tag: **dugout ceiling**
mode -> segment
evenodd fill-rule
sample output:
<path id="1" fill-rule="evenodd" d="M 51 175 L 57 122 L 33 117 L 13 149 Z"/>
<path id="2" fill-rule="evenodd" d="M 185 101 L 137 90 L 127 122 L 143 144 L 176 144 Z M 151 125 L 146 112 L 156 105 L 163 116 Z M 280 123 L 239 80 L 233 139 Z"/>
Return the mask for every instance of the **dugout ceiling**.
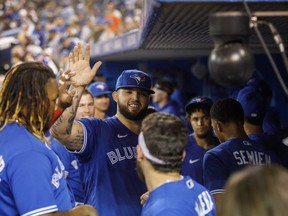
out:
<path id="1" fill-rule="evenodd" d="M 113 61 L 124 60 L 182 58 L 208 55 L 213 48 L 213 41 L 209 34 L 209 16 L 215 12 L 226 11 L 246 11 L 242 0 L 211 1 L 203 0 L 145 0 L 143 8 L 143 20 L 141 28 L 127 33 L 123 35 L 101 43 L 96 43 L 91 47 L 92 57 L 102 60 L 109 60 Z M 247 0 L 248 5 L 252 13 L 262 15 L 257 18 L 273 23 L 276 28 L 279 32 L 286 48 L 288 48 L 288 16 L 279 16 L 280 12 L 288 13 L 288 1 L 281 1 L 275 0 L 265 1 Z M 262 26 L 259 29 L 269 49 L 274 52 L 278 50 L 271 33 L 268 27 Z M 253 29 L 249 41 L 249 47 L 256 53 L 265 53 L 257 36 Z M 272 12 L 268 15 L 263 16 L 262 12 Z"/>

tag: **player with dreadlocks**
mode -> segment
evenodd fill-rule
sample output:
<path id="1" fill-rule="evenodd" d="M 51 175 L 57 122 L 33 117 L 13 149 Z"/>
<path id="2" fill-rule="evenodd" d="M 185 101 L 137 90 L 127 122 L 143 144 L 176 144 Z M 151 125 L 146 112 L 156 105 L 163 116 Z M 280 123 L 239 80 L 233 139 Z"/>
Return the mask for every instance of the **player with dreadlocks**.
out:
<path id="1" fill-rule="evenodd" d="M 55 75 L 49 67 L 43 63 L 31 62 L 27 62 L 15 66 L 8 72 L 4 81 L 0 94 L 0 204 L 0 215 L 44 215 L 49 216 L 56 215 L 89 215 L 94 216 L 98 215 L 93 207 L 85 205 L 74 208 L 70 198 L 69 192 L 64 177 L 64 166 L 60 160 L 47 144 L 45 140 L 44 132 L 48 130 L 50 121 L 52 120 L 56 101 L 59 93 Z"/>

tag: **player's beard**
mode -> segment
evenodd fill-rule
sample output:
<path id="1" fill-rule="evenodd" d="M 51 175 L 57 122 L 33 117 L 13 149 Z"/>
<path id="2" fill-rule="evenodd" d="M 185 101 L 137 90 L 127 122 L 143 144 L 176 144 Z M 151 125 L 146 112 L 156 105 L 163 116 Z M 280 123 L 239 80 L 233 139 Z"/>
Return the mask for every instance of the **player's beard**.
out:
<path id="1" fill-rule="evenodd" d="M 209 131 L 207 131 L 207 132 L 199 134 L 200 133 L 197 133 L 197 137 L 201 139 L 204 139 L 208 137 L 209 133 Z"/>
<path id="2" fill-rule="evenodd" d="M 137 161 L 136 165 L 136 169 L 138 177 L 141 181 L 145 183 L 145 177 L 142 169 L 139 162 Z"/>
<path id="3" fill-rule="evenodd" d="M 133 113 L 129 111 L 129 110 L 126 106 L 121 104 L 122 103 L 118 103 L 119 112 L 126 118 L 133 121 L 138 121 L 142 120 L 146 116 L 147 108 L 147 107 L 141 110 L 137 113 Z"/>

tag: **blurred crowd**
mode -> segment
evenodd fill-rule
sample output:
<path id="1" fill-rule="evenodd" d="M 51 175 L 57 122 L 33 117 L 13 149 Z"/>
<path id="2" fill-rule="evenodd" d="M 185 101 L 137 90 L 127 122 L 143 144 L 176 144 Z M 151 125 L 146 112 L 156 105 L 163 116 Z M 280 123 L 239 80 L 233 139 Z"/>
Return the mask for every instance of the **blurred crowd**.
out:
<path id="1" fill-rule="evenodd" d="M 53 70 L 55 74 L 58 74 L 58 68 L 67 68 L 68 55 L 78 41 L 85 42 L 90 44 L 109 39 L 139 27 L 141 20 L 141 9 L 143 0 L 61 0 L 50 1 L 38 0 L 30 1 L 24 0 L 0 0 L 0 42 L 0 47 L 5 43 L 10 43 L 14 46 L 11 51 L 11 66 L 20 62 L 34 60 L 43 62 L 49 65 Z"/>

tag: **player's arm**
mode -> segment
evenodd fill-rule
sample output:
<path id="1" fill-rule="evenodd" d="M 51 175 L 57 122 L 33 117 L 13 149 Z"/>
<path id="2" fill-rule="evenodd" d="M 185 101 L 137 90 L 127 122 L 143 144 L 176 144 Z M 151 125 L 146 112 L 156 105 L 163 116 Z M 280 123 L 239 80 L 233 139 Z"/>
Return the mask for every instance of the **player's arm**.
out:
<path id="1" fill-rule="evenodd" d="M 219 157 L 209 151 L 205 153 L 203 160 L 203 168 L 204 182 L 204 186 L 210 191 L 214 198 L 216 205 L 216 216 L 220 216 L 219 213 L 219 208 L 220 208 L 223 197 L 224 189 L 224 185 L 229 175 L 225 164 L 223 162 Z"/>
<path id="2" fill-rule="evenodd" d="M 95 209 L 95 208 L 90 205 L 82 205 L 75 207 L 69 211 L 63 212 L 58 212 L 46 214 L 42 215 L 44 216 L 98 216 L 98 212 Z"/>
<path id="3" fill-rule="evenodd" d="M 71 106 L 67 107 L 61 115 L 52 126 L 50 130 L 51 135 L 57 139 L 61 143 L 65 145 L 69 149 L 74 150 L 78 150 L 82 149 L 84 136 L 83 128 L 80 123 L 74 121 L 79 104 L 82 95 L 85 88 L 92 80 L 101 64 L 101 62 L 97 62 L 91 70 L 89 62 L 90 60 L 90 45 L 86 45 L 85 56 L 83 56 L 82 47 L 80 43 L 75 46 L 73 51 L 69 55 L 69 61 L 70 67 L 65 75 L 70 79 L 74 95 Z"/>
<path id="4" fill-rule="evenodd" d="M 59 91 L 59 95 L 56 106 L 57 109 L 54 111 L 54 115 L 52 120 L 50 122 L 49 126 L 51 127 L 61 115 L 67 107 L 71 106 L 72 104 L 72 100 L 75 93 L 75 91 L 69 91 L 67 90 L 69 85 L 71 85 L 71 83 L 70 81 L 65 79 L 65 74 L 61 68 L 60 71 L 59 82 L 58 87 Z"/>
<path id="5" fill-rule="evenodd" d="M 214 199 L 216 204 L 216 216 L 221 216 L 219 211 L 220 207 L 221 206 L 222 206 L 223 195 L 225 194 L 221 193 L 216 193 L 218 194 L 213 194 Z"/>

